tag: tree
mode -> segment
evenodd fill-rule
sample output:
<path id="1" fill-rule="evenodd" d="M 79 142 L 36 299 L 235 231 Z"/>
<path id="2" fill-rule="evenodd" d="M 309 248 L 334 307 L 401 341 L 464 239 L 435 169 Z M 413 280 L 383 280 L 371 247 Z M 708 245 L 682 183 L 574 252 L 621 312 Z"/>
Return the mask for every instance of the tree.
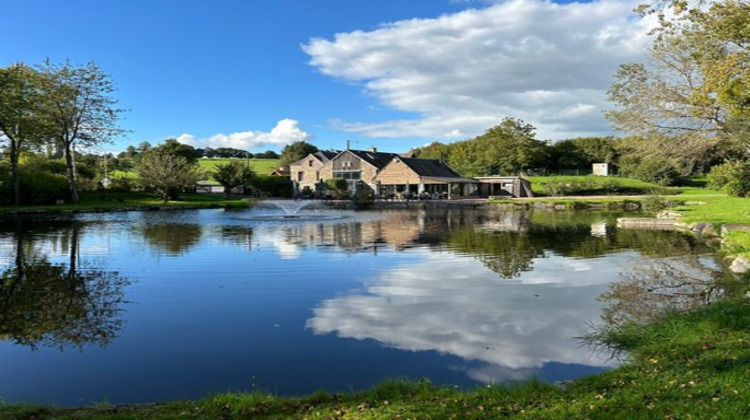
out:
<path id="1" fill-rule="evenodd" d="M 682 174 L 704 170 L 717 153 L 741 146 L 747 154 L 747 143 L 739 142 L 728 127 L 727 119 L 742 119 L 750 117 L 750 70 L 746 64 L 750 59 L 750 5 L 743 1 L 726 0 L 714 3 L 708 8 L 687 8 L 686 2 L 656 2 L 676 9 L 676 17 L 668 19 L 663 16 L 647 64 L 623 64 L 616 75 L 617 80 L 608 93 L 610 98 L 618 107 L 607 114 L 617 129 L 643 137 L 659 138 L 640 153 L 648 155 L 658 154 L 679 160 Z"/>
<path id="2" fill-rule="evenodd" d="M 40 101 L 40 79 L 38 73 L 33 69 L 21 63 L 0 69 L 0 138 L 5 137 L 8 144 L 8 153 L 11 166 L 11 179 L 13 195 L 13 204 L 17 205 L 21 203 L 19 160 L 20 153 L 24 148 L 34 145 L 39 146 L 48 134 L 48 127 L 44 125 L 44 120 L 39 117 L 38 105 Z"/>
<path id="3" fill-rule="evenodd" d="M 279 155 L 275 152 L 270 150 L 257 154 L 255 154 L 254 158 L 261 159 L 279 159 Z"/>
<path id="4" fill-rule="evenodd" d="M 225 191 L 225 196 L 230 199 L 231 196 L 231 190 L 239 186 L 245 185 L 251 180 L 255 173 L 243 162 L 239 161 L 231 161 L 225 164 L 220 164 L 216 165 L 215 170 L 212 174 L 214 179 L 224 187 Z"/>
<path id="5" fill-rule="evenodd" d="M 71 200 L 75 202 L 79 201 L 75 164 L 75 150 L 77 146 L 87 147 L 107 142 L 124 131 L 117 126 L 118 116 L 124 110 L 116 108 L 117 100 L 112 97 L 115 87 L 111 78 L 92 62 L 82 66 L 75 66 L 67 62 L 63 64 L 55 64 L 47 61 L 37 69 L 42 76 L 42 94 L 40 98 L 40 117 L 53 129 L 53 139 L 62 148 L 66 164 Z"/>
<path id="6" fill-rule="evenodd" d="M 203 155 L 203 151 L 192 146 L 180 143 L 176 139 L 170 138 L 163 143 L 151 149 L 160 153 L 183 157 L 190 163 L 194 162 Z"/>
<path id="7" fill-rule="evenodd" d="M 202 178 L 202 174 L 197 164 L 190 163 L 183 157 L 166 154 L 155 151 L 151 151 L 142 155 L 140 161 L 136 167 L 141 185 L 147 188 L 155 190 L 157 194 L 165 203 L 171 200 L 177 199 L 179 193 L 189 189 L 194 188 L 197 181 Z"/>
<path id="8" fill-rule="evenodd" d="M 521 174 L 541 163 L 546 153 L 546 145 L 542 142 L 535 139 L 534 127 L 518 119 L 507 117 L 500 124 L 488 130 L 482 135 L 471 141 L 476 144 L 478 153 L 474 157 L 485 173 L 479 173 L 474 175 Z"/>
<path id="9" fill-rule="evenodd" d="M 317 147 L 304 141 L 298 141 L 285 146 L 282 150 L 280 157 L 281 161 L 280 164 L 288 169 L 289 165 L 301 159 L 310 154 L 318 151 Z"/>

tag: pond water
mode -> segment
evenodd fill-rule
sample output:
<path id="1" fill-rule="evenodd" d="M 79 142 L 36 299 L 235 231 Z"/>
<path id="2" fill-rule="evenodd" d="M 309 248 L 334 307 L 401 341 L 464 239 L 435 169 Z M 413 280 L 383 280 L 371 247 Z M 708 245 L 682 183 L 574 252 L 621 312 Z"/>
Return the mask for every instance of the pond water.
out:
<path id="1" fill-rule="evenodd" d="M 616 361 L 583 345 L 581 338 L 593 325 L 630 319 L 667 306 L 691 307 L 723 293 L 713 282 L 720 270 L 705 249 L 688 236 L 673 232 L 616 230 L 614 212 L 522 212 L 449 209 L 354 213 L 302 209 L 294 219 L 272 217 L 282 212 L 267 205 L 253 210 L 218 210 L 92 214 L 42 219 L 18 218 L 0 222 L 0 396 L 2 400 L 74 405 L 98 403 L 139 403 L 200 397 L 223 391 L 265 390 L 281 395 L 362 389 L 387 378 L 430 378 L 435 383 L 467 387 L 536 377 L 546 381 L 564 381 L 610 369 Z M 655 287 L 649 270 L 686 276 L 696 281 L 688 286 L 663 277 Z"/>

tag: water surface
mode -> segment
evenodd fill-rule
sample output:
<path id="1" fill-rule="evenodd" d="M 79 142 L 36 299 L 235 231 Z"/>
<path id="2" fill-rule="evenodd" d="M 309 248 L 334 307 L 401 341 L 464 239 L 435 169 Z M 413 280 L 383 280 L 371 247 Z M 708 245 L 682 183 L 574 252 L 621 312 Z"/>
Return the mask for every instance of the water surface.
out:
<path id="1" fill-rule="evenodd" d="M 97 403 L 141 403 L 171 399 L 197 398 L 221 391 L 263 389 L 281 395 L 300 395 L 318 390 L 341 391 L 365 388 L 386 378 L 431 378 L 434 383 L 470 386 L 523 379 L 533 375 L 546 381 L 562 381 L 607 370 L 617 362 L 582 345 L 580 338 L 593 324 L 628 319 L 653 306 L 675 304 L 668 287 L 658 294 L 638 267 L 666 264 L 696 278 L 695 295 L 675 303 L 684 306 L 700 304 L 700 299 L 722 293 L 710 285 L 717 270 L 705 250 L 680 233 L 617 230 L 612 223 L 617 214 L 592 212 L 509 212 L 453 209 L 358 213 L 303 209 L 297 219 L 273 218 L 281 211 L 268 207 L 246 211 L 219 210 L 93 214 L 36 220 L 21 218 L 0 222 L 0 398 L 67 405 Z"/>

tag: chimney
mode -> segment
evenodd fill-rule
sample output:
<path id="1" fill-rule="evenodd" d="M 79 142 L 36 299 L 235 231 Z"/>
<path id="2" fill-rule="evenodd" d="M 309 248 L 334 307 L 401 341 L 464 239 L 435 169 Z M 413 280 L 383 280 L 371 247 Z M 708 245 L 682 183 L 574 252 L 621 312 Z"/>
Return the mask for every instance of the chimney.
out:
<path id="1" fill-rule="evenodd" d="M 369 150 L 370 152 L 375 153 L 377 152 L 377 148 L 375 146 L 371 146 Z"/>

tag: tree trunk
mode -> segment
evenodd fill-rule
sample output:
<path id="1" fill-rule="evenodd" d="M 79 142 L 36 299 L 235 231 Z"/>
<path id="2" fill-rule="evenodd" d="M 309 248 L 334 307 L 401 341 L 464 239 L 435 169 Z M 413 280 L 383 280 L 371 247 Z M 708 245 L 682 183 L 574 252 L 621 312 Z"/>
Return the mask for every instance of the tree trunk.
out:
<path id="1" fill-rule="evenodd" d="M 20 205 L 21 201 L 20 190 L 20 180 L 18 166 L 20 149 L 18 143 L 14 140 L 10 138 L 10 156 L 12 176 L 13 198 L 13 205 Z"/>
<path id="2" fill-rule="evenodd" d="M 77 203 L 79 201 L 79 197 L 77 187 L 76 173 L 74 152 L 72 146 L 72 145 L 66 143 L 64 151 L 66 164 L 68 175 L 68 179 L 70 190 L 70 198 L 73 203 Z"/>

